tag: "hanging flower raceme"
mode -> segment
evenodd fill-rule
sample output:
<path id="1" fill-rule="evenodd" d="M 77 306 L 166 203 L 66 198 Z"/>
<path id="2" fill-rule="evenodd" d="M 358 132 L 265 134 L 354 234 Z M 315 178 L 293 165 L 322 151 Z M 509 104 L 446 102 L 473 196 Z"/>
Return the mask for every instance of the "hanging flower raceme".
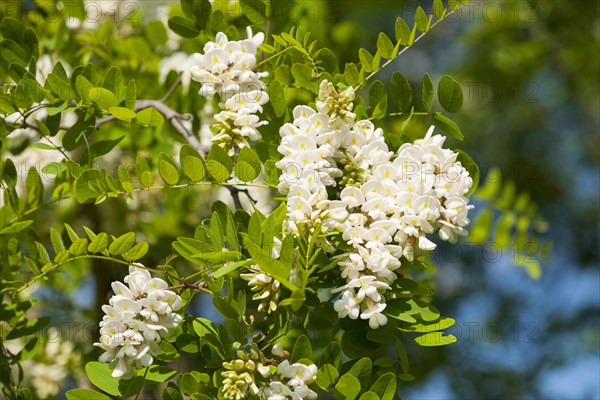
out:
<path id="1" fill-rule="evenodd" d="M 112 377 L 130 377 L 133 373 L 133 367 L 140 368 L 151 365 L 154 357 L 160 352 L 159 344 L 162 336 L 168 335 L 170 331 L 181 323 L 182 317 L 175 312 L 182 307 L 182 298 L 168 288 L 168 284 L 160 278 L 152 278 L 149 272 L 140 265 L 131 265 L 128 274 L 123 280 L 127 285 L 120 282 L 113 282 L 112 287 L 115 294 L 102 308 L 105 314 L 100 324 L 100 342 L 93 344 L 103 349 L 104 353 L 100 356 L 99 361 L 108 362 L 113 370 Z"/>
<path id="2" fill-rule="evenodd" d="M 374 330 L 388 321 L 383 312 L 385 308 L 385 293 L 398 276 L 393 272 L 401 266 L 401 258 L 412 261 L 417 254 L 433 250 L 437 246 L 426 236 L 437 231 L 441 239 L 454 243 L 459 236 L 466 234 L 465 227 L 469 224 L 468 211 L 473 207 L 465 196 L 474 182 L 458 160 L 458 153 L 442 147 L 446 138 L 440 135 L 434 135 L 432 126 L 423 139 L 402 145 L 396 153 L 390 151 L 384 140 L 383 131 L 367 120 L 355 121 L 352 102 L 355 96 L 351 87 L 339 93 L 328 81 L 322 81 L 316 105 L 318 112 L 307 106 L 298 106 L 294 111 L 294 123 L 284 125 L 280 131 L 282 143 L 278 150 L 284 157 L 277 165 L 282 171 L 278 190 L 287 195 L 287 229 L 293 234 L 314 234 L 314 228 L 319 227 L 322 232 L 341 234 L 342 239 L 353 249 L 338 256 L 341 275 L 347 283 L 333 292 L 343 292 L 334 305 L 340 316 L 365 319 Z M 325 251 L 333 251 L 333 247 L 323 240 Z"/>
<path id="3" fill-rule="evenodd" d="M 317 373 L 317 366 L 313 364 L 307 365 L 298 362 L 294 363 L 290 363 L 288 359 L 289 353 L 284 351 L 281 344 L 276 344 L 272 350 L 274 356 L 282 358 L 273 374 L 265 377 L 270 378 L 269 386 L 261 388 L 261 392 L 267 400 L 303 400 L 301 399 L 312 400 L 317 399 L 317 393 L 308 387 L 311 384 L 316 381 Z"/>
<path id="4" fill-rule="evenodd" d="M 200 94 L 208 97 L 219 96 L 219 107 L 222 111 L 214 116 L 216 122 L 215 126 L 217 133 L 212 141 L 224 147 L 234 144 L 241 146 L 247 145 L 247 140 L 259 140 L 261 136 L 257 128 L 268 123 L 259 118 L 256 114 L 263 111 L 262 107 L 269 99 L 265 84 L 261 79 L 268 76 L 268 72 L 256 72 L 257 63 L 256 56 L 257 49 L 264 42 L 264 33 L 259 33 L 253 36 L 252 31 L 248 26 L 248 39 L 236 41 L 230 41 L 225 34 L 221 32 L 216 35 L 215 42 L 208 42 L 204 48 L 204 54 L 195 55 L 198 64 L 191 67 L 190 71 L 192 78 L 202 84 Z"/>

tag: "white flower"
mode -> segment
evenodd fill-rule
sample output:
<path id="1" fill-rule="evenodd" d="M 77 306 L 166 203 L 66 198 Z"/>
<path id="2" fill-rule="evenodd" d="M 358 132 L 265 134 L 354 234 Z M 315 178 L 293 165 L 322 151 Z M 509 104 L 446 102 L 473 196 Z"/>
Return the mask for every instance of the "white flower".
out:
<path id="1" fill-rule="evenodd" d="M 134 367 L 146 367 L 152 364 L 154 357 L 160 352 L 159 343 L 161 339 L 161 334 L 165 334 L 182 322 L 182 317 L 174 312 L 181 308 L 182 302 L 181 297 L 168 289 L 168 285 L 164 280 L 151 277 L 150 273 L 139 264 L 129 267 L 129 274 L 124 279 L 128 286 L 118 282 L 112 282 L 112 287 L 115 294 L 109 301 L 109 305 L 104 305 L 102 309 L 105 315 L 100 323 L 100 341 L 93 344 L 103 349 L 104 353 L 100 356 L 99 361 L 108 362 L 113 370 L 112 377 L 130 377 Z"/>
<path id="2" fill-rule="evenodd" d="M 320 85 L 316 109 L 306 106 L 297 106 L 293 111 L 294 122 L 283 125 L 279 131 L 282 139 L 278 150 L 284 157 L 275 165 L 283 171 L 278 187 L 281 193 L 287 195 L 287 232 L 296 235 L 312 236 L 317 227 L 329 235 L 341 234 L 341 239 L 354 248 L 337 257 L 342 277 L 347 283 L 330 293 L 343 292 L 333 305 L 340 317 L 368 319 L 372 329 L 385 324 L 385 293 L 396 278 L 395 272 L 401 265 L 401 258 L 412 261 L 416 254 L 433 251 L 436 245 L 426 236 L 438 230 L 441 239 L 455 242 L 458 236 L 466 234 L 464 227 L 469 223 L 468 211 L 471 207 L 466 196 L 473 183 L 468 173 L 457 160 L 459 154 L 442 147 L 446 138 L 440 135 L 434 135 L 432 126 L 423 139 L 403 144 L 396 153 L 390 151 L 384 140 L 383 130 L 375 127 L 371 121 L 355 121 L 356 116 L 352 113 L 354 94 L 352 87 L 340 92 L 330 82 L 323 80 Z M 321 237 L 315 243 L 329 253 L 335 250 L 326 237 Z"/>
<path id="3" fill-rule="evenodd" d="M 247 27 L 248 38 L 240 41 L 230 41 L 224 33 L 220 32 L 216 35 L 214 42 L 208 42 L 204 48 L 204 54 L 194 54 L 192 64 L 184 66 L 189 72 L 191 78 L 203 84 L 199 94 L 209 97 L 219 95 L 221 113 L 215 115 L 215 119 L 218 123 L 217 129 L 219 133 L 213 138 L 213 142 L 228 145 L 232 143 L 240 145 L 246 145 L 246 140 L 259 140 L 261 136 L 257 128 L 268 123 L 259 119 L 255 114 L 263 111 L 262 106 L 268 102 L 269 96 L 265 90 L 266 86 L 261 79 L 267 76 L 266 72 L 256 72 L 256 51 L 264 39 L 264 33 L 253 35 L 252 30 Z"/>

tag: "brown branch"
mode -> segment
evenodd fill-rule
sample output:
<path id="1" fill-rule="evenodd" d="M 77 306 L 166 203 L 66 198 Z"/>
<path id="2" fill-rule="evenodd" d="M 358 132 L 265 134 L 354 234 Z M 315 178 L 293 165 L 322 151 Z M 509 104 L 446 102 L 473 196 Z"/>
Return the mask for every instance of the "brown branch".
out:
<path id="1" fill-rule="evenodd" d="M 240 193 L 244 193 L 247 197 L 252 203 L 256 204 L 256 200 L 252 198 L 248 190 L 249 189 L 240 189 L 239 187 L 233 186 L 226 186 L 229 191 L 233 199 L 235 208 L 238 209 L 243 209 L 240 198 Z"/>

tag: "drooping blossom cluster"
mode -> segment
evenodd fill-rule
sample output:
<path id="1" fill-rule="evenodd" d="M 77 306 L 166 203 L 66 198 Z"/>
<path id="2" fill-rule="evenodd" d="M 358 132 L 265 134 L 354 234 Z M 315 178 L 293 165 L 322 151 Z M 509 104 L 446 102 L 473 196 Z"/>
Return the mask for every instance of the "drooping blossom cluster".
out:
<path id="1" fill-rule="evenodd" d="M 259 265 L 256 264 L 249 267 L 249 272 L 240 274 L 240 277 L 248 282 L 252 292 L 256 292 L 251 299 L 261 301 L 257 309 L 258 313 L 265 309 L 269 314 L 275 311 L 277 308 L 280 295 L 280 282 L 267 274 L 261 269 Z M 272 251 L 272 255 L 273 259 L 277 259 L 280 257 L 281 249 L 281 242 L 278 238 L 274 237 L 274 241 Z"/>
<path id="2" fill-rule="evenodd" d="M 236 41 L 229 41 L 226 35 L 220 31 L 216 36 L 215 42 L 208 42 L 204 47 L 204 54 L 197 54 L 197 64 L 190 68 L 191 78 L 203 84 L 199 94 L 211 98 L 218 94 L 220 112 L 215 115 L 217 133 L 213 139 L 213 143 L 218 143 L 224 147 L 233 144 L 240 146 L 246 145 L 247 140 L 259 140 L 261 136 L 257 128 L 268 123 L 255 114 L 263 111 L 262 107 L 269 99 L 264 82 L 261 79 L 267 76 L 267 72 L 256 72 L 257 61 L 256 56 L 257 49 L 264 42 L 264 33 L 259 33 L 253 36 L 252 31 L 248 26 L 248 39 Z"/>
<path id="3" fill-rule="evenodd" d="M 152 278 L 148 271 L 138 264 L 130 266 L 129 273 L 123 280 L 127 285 L 117 281 L 111 284 L 115 295 L 109 300 L 109 304 L 102 307 L 105 314 L 100 324 L 100 342 L 93 344 L 103 349 L 104 353 L 100 356 L 99 361 L 108 362 L 113 370 L 112 377 L 130 377 L 133 373 L 133 367 L 140 368 L 151 365 L 154 357 L 160 352 L 159 344 L 162 336 L 166 336 L 170 331 L 181 323 L 182 317 L 175 312 L 182 307 L 182 298 L 168 288 L 168 283 L 159 278 Z"/>
<path id="4" fill-rule="evenodd" d="M 288 359 L 289 353 L 284 351 L 281 344 L 276 344 L 272 350 L 273 355 L 282 359 L 277 367 L 276 371 L 272 376 L 268 386 L 261 390 L 267 400 L 312 400 L 317 399 L 317 394 L 311 389 L 308 386 L 316 380 L 317 372 L 317 368 L 315 364 L 307 365 L 300 363 L 290 363 Z"/>
<path id="5" fill-rule="evenodd" d="M 258 395 L 260 390 L 255 380 L 255 372 L 258 372 L 262 377 L 267 378 L 270 374 L 270 368 L 262 364 L 258 352 L 252 348 L 247 352 L 242 349 L 240 342 L 235 342 L 233 345 L 237 358 L 228 362 L 224 362 L 223 366 L 225 370 L 221 374 L 224 379 L 221 389 L 221 393 L 226 400 L 239 400 L 247 398 L 248 394 Z"/>
<path id="6" fill-rule="evenodd" d="M 279 186 L 281 192 L 287 194 L 287 227 L 292 234 L 314 234 L 317 227 L 323 232 L 339 232 L 346 243 L 353 247 L 338 258 L 342 276 L 347 283 L 333 292 L 343 292 L 334 305 L 340 316 L 365 319 L 374 330 L 388 321 L 383 312 L 386 306 L 384 293 L 397 276 L 394 272 L 400 267 L 402 257 L 411 262 L 419 252 L 434 250 L 435 244 L 426 236 L 438 230 L 441 239 L 455 242 L 457 237 L 466 233 L 464 227 L 469 223 L 468 210 L 472 207 L 465 196 L 473 183 L 468 173 L 457 159 L 458 153 L 442 148 L 445 138 L 440 135 L 433 135 L 433 126 L 423 139 L 402 145 L 396 153 L 390 151 L 384 139 L 382 130 L 366 120 L 356 121 L 352 109 L 353 92 L 351 88 L 339 93 L 328 81 L 322 81 L 316 111 L 303 105 L 294 110 L 294 123 L 284 125 L 281 129 L 282 143 L 278 150 L 284 157 L 277 166 L 283 171 Z M 333 247 L 323 240 L 325 251 L 333 251 Z"/>
<path id="7" fill-rule="evenodd" d="M 280 361 L 271 360 L 267 363 L 263 362 L 264 356 L 252 348 L 244 350 L 239 342 L 234 342 L 233 347 L 236 355 L 236 359 L 222 363 L 224 370 L 221 375 L 224 379 L 220 390 L 223 397 L 228 400 L 239 400 L 244 399 L 251 395 L 270 400 L 313 400 L 317 398 L 317 394 L 312 390 L 308 386 L 316 380 L 317 368 L 315 364 L 307 365 L 300 363 L 289 363 L 289 353 L 283 350 L 281 344 L 276 344 L 271 351 Z"/>

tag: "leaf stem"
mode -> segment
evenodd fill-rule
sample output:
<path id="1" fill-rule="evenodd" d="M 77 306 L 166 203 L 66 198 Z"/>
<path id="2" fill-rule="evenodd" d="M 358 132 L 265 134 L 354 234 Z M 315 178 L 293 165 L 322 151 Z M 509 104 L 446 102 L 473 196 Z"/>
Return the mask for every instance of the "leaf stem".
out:
<path id="1" fill-rule="evenodd" d="M 461 8 L 470 2 L 470 0 L 465 0 L 465 1 L 449 12 L 440 19 L 436 20 L 429 28 L 426 32 L 422 32 L 418 37 L 414 39 L 413 43 L 405 47 L 400 51 L 393 58 L 389 59 L 375 71 L 373 71 L 365 78 L 366 79 L 355 88 L 356 91 L 367 81 L 379 72 L 390 64 L 397 58 L 425 36 L 428 32 L 441 22 Z"/>

